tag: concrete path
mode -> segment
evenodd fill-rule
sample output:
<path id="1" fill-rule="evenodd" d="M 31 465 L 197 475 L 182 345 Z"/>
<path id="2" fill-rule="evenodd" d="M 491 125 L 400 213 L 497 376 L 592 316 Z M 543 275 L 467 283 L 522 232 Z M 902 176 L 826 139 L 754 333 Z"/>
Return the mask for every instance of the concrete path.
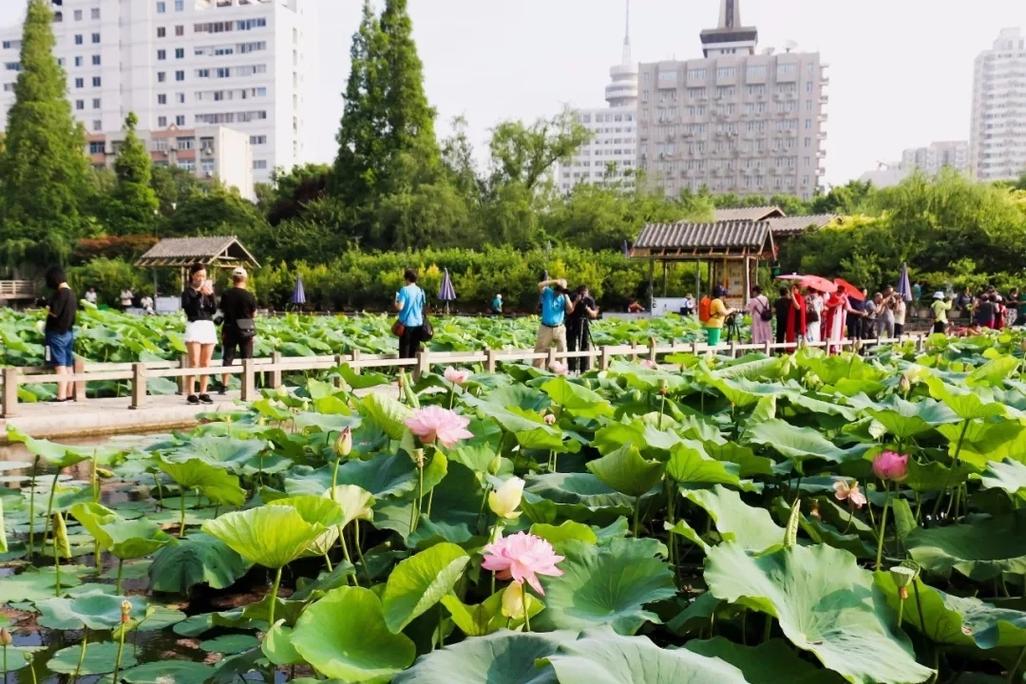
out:
<path id="1" fill-rule="evenodd" d="M 17 415 L 8 419 L 0 419 L 0 444 L 6 444 L 7 427 L 12 426 L 33 437 L 44 439 L 73 439 L 122 434 L 135 434 L 187 429 L 200 424 L 200 414 L 235 411 L 243 407 L 238 392 L 234 391 L 222 396 L 212 394 L 215 404 L 196 406 L 188 405 L 182 396 L 149 396 L 143 409 L 129 409 L 130 399 L 126 397 L 120 398 L 92 399 L 80 403 L 68 402 L 60 404 L 44 403 L 19 403 Z M 398 399 L 398 389 L 394 384 L 356 392 L 361 395 L 370 392 L 380 393 Z"/>

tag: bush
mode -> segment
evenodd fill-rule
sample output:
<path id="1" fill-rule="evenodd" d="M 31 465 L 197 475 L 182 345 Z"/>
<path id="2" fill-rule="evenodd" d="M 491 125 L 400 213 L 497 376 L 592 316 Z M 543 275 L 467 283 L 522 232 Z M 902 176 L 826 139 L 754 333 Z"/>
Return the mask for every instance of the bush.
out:
<path id="1" fill-rule="evenodd" d="M 91 260 L 86 264 L 68 269 L 69 284 L 80 298 L 90 286 L 96 288 L 99 304 L 116 305 L 121 291 L 126 288 L 132 289 L 135 294 L 139 295 L 144 291 L 152 291 L 152 283 L 147 282 L 147 272 L 140 270 L 127 261 L 102 257 Z"/>

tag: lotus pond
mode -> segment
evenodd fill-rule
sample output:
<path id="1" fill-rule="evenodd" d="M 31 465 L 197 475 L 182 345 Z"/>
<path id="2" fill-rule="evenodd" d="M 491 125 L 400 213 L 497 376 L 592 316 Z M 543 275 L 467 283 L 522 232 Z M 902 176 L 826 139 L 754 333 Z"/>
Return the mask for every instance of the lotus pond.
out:
<path id="1" fill-rule="evenodd" d="M 69 447 L 10 433 L 25 445 L 33 462 L 3 463 L 0 648 L 8 682 L 390 682 L 426 684 L 666 684 L 682 682 L 1021 682 L 1026 652 L 1026 390 L 1020 344 L 1011 334 L 956 340 L 931 338 L 925 355 L 901 346 L 867 357 L 806 351 L 774 358 L 673 355 L 657 367 L 624 363 L 574 379 L 514 365 L 495 375 L 460 368 L 405 384 L 399 401 L 374 392 L 360 398 L 321 379 L 273 393 L 195 430 L 130 446 Z M 357 384 L 368 388 L 395 379 L 365 372 Z"/>

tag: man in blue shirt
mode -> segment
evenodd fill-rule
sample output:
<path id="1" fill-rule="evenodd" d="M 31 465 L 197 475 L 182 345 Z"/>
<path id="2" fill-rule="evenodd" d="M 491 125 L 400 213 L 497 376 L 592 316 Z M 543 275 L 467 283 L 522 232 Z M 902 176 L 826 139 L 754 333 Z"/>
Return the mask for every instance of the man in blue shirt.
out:
<path id="1" fill-rule="evenodd" d="M 399 358 L 415 358 L 422 340 L 423 326 L 424 321 L 423 314 L 426 299 L 424 292 L 417 284 L 417 273 L 411 269 L 407 269 L 404 274 L 405 286 L 396 293 L 395 302 L 395 308 L 398 312 L 398 321 L 403 327 L 402 332 L 399 336 Z"/>
<path id="2" fill-rule="evenodd" d="M 538 285 L 541 297 L 541 323 L 538 333 L 535 349 L 536 353 L 546 352 L 555 345 L 557 352 L 565 352 L 567 348 L 567 337 L 565 323 L 566 316 L 574 310 L 574 305 L 567 290 L 567 282 L 562 279 L 551 279 L 542 281 Z M 544 367 L 545 360 L 537 359 L 533 364 L 539 368 Z"/>

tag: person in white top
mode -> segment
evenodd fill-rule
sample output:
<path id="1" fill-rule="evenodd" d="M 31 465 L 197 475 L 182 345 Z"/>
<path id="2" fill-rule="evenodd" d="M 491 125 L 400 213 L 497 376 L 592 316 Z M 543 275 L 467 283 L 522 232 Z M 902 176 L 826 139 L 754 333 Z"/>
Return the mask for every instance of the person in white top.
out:
<path id="1" fill-rule="evenodd" d="M 131 289 L 127 288 L 122 290 L 119 298 L 121 307 L 124 310 L 132 307 L 133 302 L 134 298 L 134 294 Z"/>
<path id="2" fill-rule="evenodd" d="M 806 338 L 808 342 L 813 343 L 820 342 L 822 338 L 821 333 L 821 321 L 823 317 L 824 308 L 824 299 L 818 291 L 810 289 L 806 296 Z"/>
<path id="3" fill-rule="evenodd" d="M 85 292 L 85 300 L 89 303 L 95 305 L 97 304 L 98 296 L 95 288 L 91 287 Z"/>

